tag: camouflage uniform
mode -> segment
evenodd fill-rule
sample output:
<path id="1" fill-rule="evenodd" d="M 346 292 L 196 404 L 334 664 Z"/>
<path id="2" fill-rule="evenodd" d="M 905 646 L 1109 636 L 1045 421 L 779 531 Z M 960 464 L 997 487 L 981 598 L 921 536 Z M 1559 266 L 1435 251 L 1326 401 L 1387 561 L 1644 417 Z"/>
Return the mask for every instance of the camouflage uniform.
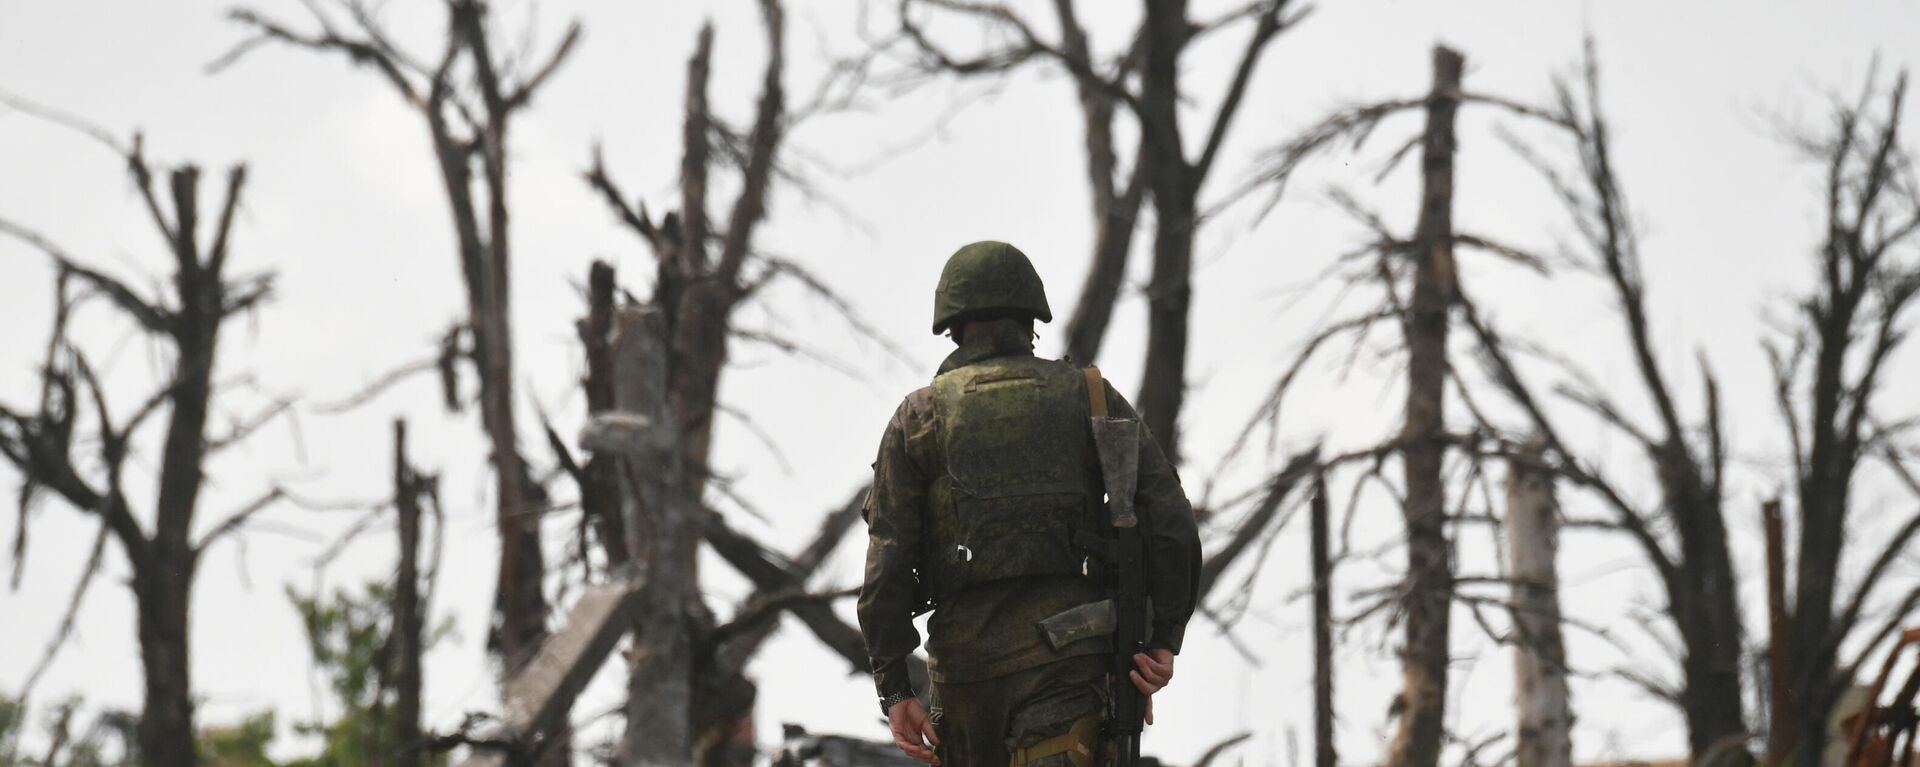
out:
<path id="1" fill-rule="evenodd" d="M 1093 635 L 1054 649 L 1035 624 L 1068 608 L 1101 600 L 1100 586 L 1082 568 L 1098 567 L 1050 536 L 1046 542 L 1003 536 L 992 551 L 929 552 L 954 514 L 939 496 L 952 482 L 956 468 L 945 453 L 951 445 L 981 444 L 979 440 L 950 442 L 936 408 L 937 388 L 957 376 L 1005 368 L 1057 380 L 1085 380 L 1071 364 L 1034 358 L 1029 326 L 1019 319 L 998 319 L 969 337 L 940 365 L 935 385 L 911 392 L 896 410 L 882 438 L 865 515 L 871 531 L 859 615 L 880 697 L 912 692 L 904 661 L 921 643 L 911 618 L 932 606 L 926 646 L 932 687 L 931 719 L 941 742 L 939 753 L 945 767 L 1006 766 L 1021 749 L 1069 731 L 1092 733 L 1107 696 L 1106 654 L 1111 652 L 1111 637 Z M 1142 442 L 1136 503 L 1148 549 L 1152 616 L 1150 647 L 1179 651 L 1185 626 L 1195 606 L 1200 563 L 1198 536 L 1192 512 L 1173 469 L 1150 436 Z M 1058 429 L 1044 455 L 1018 444 L 994 446 L 988 463 L 1031 463 L 1044 475 L 1073 481 L 1093 477 L 1086 516 L 1073 524 L 1098 524 L 1098 463 L 1087 426 L 1088 400 L 1082 382 L 1062 404 L 1059 422 L 1075 425 L 1073 434 Z M 956 588 L 941 587 L 942 555 L 1030 574 L 966 582 Z M 1134 418 L 1132 407 L 1108 385 L 1103 392 L 1110 415 Z M 952 456 L 978 465 L 983 455 Z M 1043 302 L 1030 315 L 1046 319 Z"/>

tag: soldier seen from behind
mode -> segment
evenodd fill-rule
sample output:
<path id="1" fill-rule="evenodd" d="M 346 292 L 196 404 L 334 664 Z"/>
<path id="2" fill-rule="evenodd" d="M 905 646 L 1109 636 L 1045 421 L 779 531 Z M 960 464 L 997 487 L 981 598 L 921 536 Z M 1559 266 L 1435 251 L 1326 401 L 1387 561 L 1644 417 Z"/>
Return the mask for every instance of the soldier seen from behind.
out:
<path id="1" fill-rule="evenodd" d="M 915 760 L 953 767 L 1121 764 L 1137 759 L 1141 720 L 1152 722 L 1150 696 L 1170 682 L 1186 624 L 1195 607 L 1201 559 L 1197 527 L 1176 473 L 1128 404 L 1094 369 L 1033 356 L 1034 322 L 1052 320 L 1039 275 L 1025 255 L 1009 244 L 989 241 L 964 246 L 948 260 L 936 289 L 933 332 L 948 334 L 958 346 L 940 365 L 931 385 L 909 393 L 885 428 L 865 513 L 870 533 L 859 615 L 880 699 L 896 744 Z M 908 659 L 922 640 L 912 620 L 927 611 L 931 708 L 923 709 L 907 676 Z"/>

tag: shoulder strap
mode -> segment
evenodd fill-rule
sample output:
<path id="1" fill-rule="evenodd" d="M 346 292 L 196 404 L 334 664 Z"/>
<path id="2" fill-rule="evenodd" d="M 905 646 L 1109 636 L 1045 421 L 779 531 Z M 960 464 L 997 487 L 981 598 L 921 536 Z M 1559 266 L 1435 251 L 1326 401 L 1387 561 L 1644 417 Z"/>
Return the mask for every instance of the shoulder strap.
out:
<path id="1" fill-rule="evenodd" d="M 1088 400 L 1092 417 L 1097 418 L 1104 418 L 1108 416 L 1107 406 L 1104 396 L 1104 384 L 1102 376 L 1097 367 L 1089 366 L 1083 370 L 1086 379 Z"/>

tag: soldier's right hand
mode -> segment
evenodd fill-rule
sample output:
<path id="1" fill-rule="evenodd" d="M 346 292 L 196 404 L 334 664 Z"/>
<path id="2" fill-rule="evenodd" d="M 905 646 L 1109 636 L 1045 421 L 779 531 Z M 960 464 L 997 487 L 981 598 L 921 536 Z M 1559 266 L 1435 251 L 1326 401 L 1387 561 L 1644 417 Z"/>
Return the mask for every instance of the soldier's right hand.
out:
<path id="1" fill-rule="evenodd" d="M 887 710 L 887 729 L 893 730 L 893 744 L 915 761 L 924 761 L 930 765 L 941 763 L 941 758 L 932 752 L 941 745 L 941 736 L 933 733 L 933 721 L 927 718 L 927 711 L 915 698 L 907 698 Z"/>
<path id="2" fill-rule="evenodd" d="M 924 763 L 938 765 L 939 761 L 933 749 L 939 746 L 939 740 L 930 720 L 917 699 L 910 698 L 893 705 L 888 711 L 889 725 L 896 746 L 911 758 Z"/>

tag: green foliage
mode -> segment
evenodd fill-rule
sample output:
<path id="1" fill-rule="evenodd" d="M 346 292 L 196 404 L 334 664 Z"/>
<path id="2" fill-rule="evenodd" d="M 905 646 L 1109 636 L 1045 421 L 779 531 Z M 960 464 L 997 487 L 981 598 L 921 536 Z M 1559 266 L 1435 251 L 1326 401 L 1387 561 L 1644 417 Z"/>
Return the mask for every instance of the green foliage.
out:
<path id="1" fill-rule="evenodd" d="M 252 716 L 233 726 L 204 728 L 198 739 L 198 753 L 203 767 L 277 767 L 266 752 L 275 735 L 275 713 L 267 711 Z"/>
<path id="2" fill-rule="evenodd" d="M 286 767 L 358 767 L 373 763 L 391 763 L 391 758 L 382 758 L 398 750 L 394 712 L 398 663 L 396 648 L 391 645 L 391 586 L 380 582 L 369 582 L 358 592 L 337 588 L 330 597 L 301 594 L 289 587 L 288 595 L 304 621 L 310 654 L 343 710 L 332 722 L 297 722 L 296 731 L 321 737 L 324 749 L 314 757 L 289 762 Z M 423 633 L 423 652 L 451 633 L 450 621 Z M 428 765 L 444 765 L 444 754 L 427 757 Z"/>
<path id="3" fill-rule="evenodd" d="M 60 747 L 50 760 L 61 767 L 139 767 L 134 744 L 135 718 L 124 712 L 108 709 L 95 715 L 92 724 L 84 730 L 78 730 L 77 715 L 83 705 L 82 699 L 76 696 L 61 701 L 48 711 L 45 722 L 46 748 L 57 742 Z M 31 714 L 20 700 L 0 694 L 0 767 L 43 767 L 49 756 L 45 752 L 28 753 L 23 751 L 21 741 Z M 107 745 L 110 736 L 119 740 L 118 758 L 109 759 Z"/>
<path id="4" fill-rule="evenodd" d="M 269 756 L 278 720 L 272 710 L 254 714 L 235 725 L 207 727 L 199 734 L 197 745 L 202 767 L 359 767 L 393 763 L 392 754 L 398 751 L 395 716 L 397 657 L 389 642 L 391 631 L 391 586 L 371 581 L 358 590 L 337 589 L 330 595 L 303 595 L 289 587 L 288 594 L 305 627 L 310 654 L 341 709 L 330 722 L 295 722 L 295 731 L 322 739 L 319 754 L 278 763 Z M 137 748 L 133 732 L 137 718 L 123 712 L 103 711 L 82 732 L 70 715 L 82 705 L 77 697 L 58 704 L 50 722 L 65 721 L 70 732 L 56 761 L 60 767 L 137 767 Z M 40 767 L 45 754 L 22 754 L 20 741 L 29 713 L 19 701 L 0 693 L 0 767 Z M 426 650 L 451 635 L 451 621 L 445 621 L 423 633 L 422 644 Z M 445 752 L 425 755 L 427 767 L 445 767 Z M 121 743 L 117 750 L 107 747 L 116 737 Z"/>
<path id="5" fill-rule="evenodd" d="M 24 715 L 23 707 L 14 699 L 4 694 L 0 694 L 0 767 L 21 767 L 26 764 L 18 755 L 18 741 Z"/>

